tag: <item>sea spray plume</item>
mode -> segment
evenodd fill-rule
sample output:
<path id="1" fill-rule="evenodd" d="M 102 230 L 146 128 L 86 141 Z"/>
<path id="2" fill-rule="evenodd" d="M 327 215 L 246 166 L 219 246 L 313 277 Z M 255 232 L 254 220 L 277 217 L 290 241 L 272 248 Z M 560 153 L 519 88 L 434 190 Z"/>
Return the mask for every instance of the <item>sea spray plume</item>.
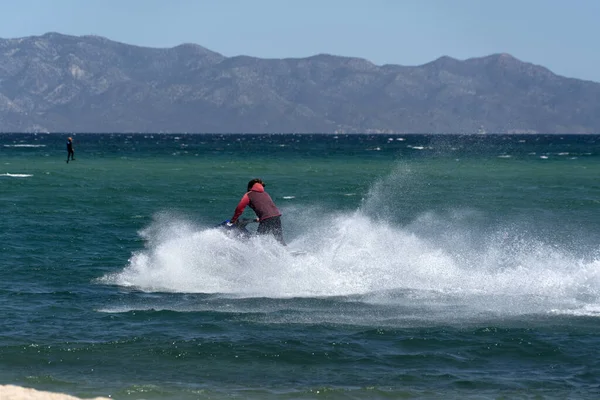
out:
<path id="1" fill-rule="evenodd" d="M 188 237 L 195 228 L 190 222 L 186 221 L 184 216 L 173 212 L 162 211 L 154 215 L 152 222 L 149 226 L 144 228 L 139 231 L 139 236 L 145 240 L 145 245 L 148 247 L 154 247 L 167 240 L 179 237 Z"/>
<path id="2" fill-rule="evenodd" d="M 568 248 L 555 243 L 550 237 L 537 237 L 531 234 L 538 231 L 535 220 L 507 221 L 501 222 L 492 220 L 482 211 L 470 209 L 456 209 L 446 206 L 440 211 L 432 210 L 411 214 L 403 228 L 396 229 L 405 234 L 414 233 L 423 253 L 443 255 L 444 262 L 438 264 L 427 262 L 418 263 L 413 266 L 422 273 L 422 281 L 409 279 L 419 274 L 415 271 L 400 271 L 407 279 L 399 288 L 415 287 L 424 290 L 439 290 L 449 293 L 458 293 L 467 298 L 471 296 L 482 296 L 486 298 L 480 305 L 491 302 L 492 309 L 519 313 L 547 308 L 552 304 L 570 308 L 582 306 L 578 301 L 582 296 L 596 303 L 599 297 L 600 283 L 593 267 L 597 262 L 597 257 L 580 258 L 581 249 Z M 417 193 L 424 187 L 413 184 L 422 181 L 415 172 L 407 173 L 407 169 L 398 164 L 392 173 L 374 184 L 361 206 L 360 212 L 386 222 L 393 221 L 393 208 L 386 205 L 393 203 L 397 213 L 402 211 L 397 198 L 405 199 L 416 196 L 409 191 L 418 186 Z M 410 247 L 399 245 L 404 254 L 399 254 L 398 268 L 406 265 L 411 258 Z M 518 299 L 516 306 L 507 298 Z"/>
<path id="3" fill-rule="evenodd" d="M 227 293 L 244 296 L 262 296 L 281 297 L 300 294 L 314 294 L 314 286 L 321 295 L 321 290 L 315 281 L 323 278 L 326 272 L 319 274 L 304 274 L 299 260 L 295 260 L 287 250 L 267 237 L 256 237 L 246 242 L 233 239 L 217 228 L 192 228 L 189 223 L 162 215 L 147 228 L 140 232 L 146 243 L 145 249 L 134 253 L 123 271 L 103 277 L 101 282 L 134 287 L 144 291 L 160 291 L 190 293 Z"/>
<path id="4" fill-rule="evenodd" d="M 418 194 L 423 190 L 424 181 L 418 179 L 413 170 L 409 165 L 399 162 L 387 176 L 374 182 L 366 195 L 362 200 L 359 209 L 362 213 L 376 219 L 389 221 L 399 219 L 405 222 L 407 217 L 414 214 L 413 210 L 416 203 Z"/>
<path id="5" fill-rule="evenodd" d="M 555 312 L 578 312 L 598 307 L 600 284 L 599 262 L 597 257 L 580 258 L 574 251 L 563 248 L 554 243 L 531 237 L 521 225 L 485 226 L 485 213 L 469 211 L 439 212 L 432 211 L 416 216 L 410 224 L 400 226 L 374 218 L 361 210 L 333 213 L 316 208 L 299 215 L 292 212 L 287 217 L 304 219 L 289 246 L 310 249 L 309 254 L 297 258 L 268 237 L 256 237 L 246 242 L 231 239 L 218 229 L 199 227 L 173 216 L 162 215 L 140 233 L 146 242 L 145 248 L 133 254 L 127 266 L 121 271 L 102 278 L 99 282 L 132 287 L 148 292 L 217 293 L 231 297 L 289 298 L 294 297 L 346 296 L 368 302 L 386 303 L 393 307 L 404 305 L 411 298 L 417 301 L 423 316 L 435 315 L 437 319 L 456 318 L 457 311 L 463 317 L 493 314 L 507 315 Z"/>
<path id="6" fill-rule="evenodd" d="M 502 294 L 520 296 L 560 297 L 565 296 L 576 296 L 577 292 L 590 290 L 596 296 L 600 285 L 583 285 L 579 278 L 596 280 L 588 274 L 582 274 L 582 270 L 589 272 L 588 267 L 599 259 L 592 254 L 582 257 L 583 249 L 562 245 L 549 238 L 534 234 L 535 230 L 534 221 L 491 223 L 484 212 L 471 210 L 456 210 L 446 213 L 427 212 L 417 217 L 405 228 L 433 244 L 434 243 L 459 264 L 464 276 L 455 288 L 474 292 L 478 290 L 490 294 Z"/>
<path id="7" fill-rule="evenodd" d="M 102 282 L 126 286 L 132 286 L 145 291 L 160 291 L 202 293 L 228 293 L 244 296 L 264 296 L 271 297 L 345 295 L 397 288 L 399 283 L 395 277 L 397 258 L 388 257 L 393 250 L 393 243 L 408 242 L 387 226 L 380 226 L 360 214 L 355 213 L 332 217 L 320 216 L 321 225 L 316 224 L 299 239 L 311 250 L 307 256 L 294 257 L 284 248 L 266 237 L 256 237 L 244 243 L 230 238 L 218 229 L 191 229 L 186 222 L 161 218 L 155 220 L 151 226 L 141 232 L 146 242 L 146 248 L 133 254 L 123 271 L 103 277 Z"/>
<path id="8" fill-rule="evenodd" d="M 195 246 L 188 241 L 193 237 L 194 230 L 191 224 L 170 213 L 163 212 L 156 215 L 150 225 L 139 232 L 140 237 L 145 240 L 145 248 L 134 253 L 129 260 L 129 264 L 122 272 L 109 275 L 103 278 L 105 282 L 125 286 L 133 286 L 146 291 L 154 291 L 167 290 L 186 270 L 187 257 L 194 254 Z"/>

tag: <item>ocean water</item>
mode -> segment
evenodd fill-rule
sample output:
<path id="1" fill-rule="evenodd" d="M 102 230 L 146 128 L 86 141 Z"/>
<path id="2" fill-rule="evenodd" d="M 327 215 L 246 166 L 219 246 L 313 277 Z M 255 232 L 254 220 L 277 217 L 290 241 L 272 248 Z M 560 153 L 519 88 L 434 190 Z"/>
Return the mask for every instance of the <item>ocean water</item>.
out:
<path id="1" fill-rule="evenodd" d="M 600 394 L 600 135 L 147 135 L 71 134 L 0 134 L 0 382 L 84 396 L 109 396 L 116 399 L 202 399 L 206 398 L 295 399 L 372 399 L 409 398 L 535 399 L 598 398 Z M 268 236 L 240 241 L 213 227 L 231 216 L 250 178 L 261 177 L 282 212 L 287 249 Z M 66 136 L 74 137 L 75 161 L 66 164 Z"/>

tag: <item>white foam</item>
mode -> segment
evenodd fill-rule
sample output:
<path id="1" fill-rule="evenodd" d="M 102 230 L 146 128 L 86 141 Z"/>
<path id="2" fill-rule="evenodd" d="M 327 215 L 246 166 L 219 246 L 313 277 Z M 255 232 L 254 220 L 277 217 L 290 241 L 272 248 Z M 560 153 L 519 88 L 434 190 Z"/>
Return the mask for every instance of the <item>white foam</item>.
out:
<path id="1" fill-rule="evenodd" d="M 217 293 L 227 296 L 277 298 L 335 296 L 358 296 L 364 302 L 427 308 L 445 314 L 448 319 L 460 315 L 493 313 L 508 314 L 551 313 L 597 315 L 600 308 L 600 249 L 563 248 L 559 243 L 529 236 L 534 227 L 500 226 L 492 229 L 480 222 L 482 214 L 476 210 L 458 210 L 448 214 L 425 212 L 403 225 L 395 224 L 390 216 L 397 212 L 399 193 L 414 187 L 419 178 L 407 167 L 400 167 L 387 178 L 375 183 L 357 210 L 351 212 L 335 213 L 324 210 L 284 208 L 284 228 L 289 247 L 282 247 L 271 237 L 255 237 L 245 242 L 233 239 L 218 229 L 202 227 L 170 215 L 158 215 L 154 222 L 140 233 L 146 246 L 134 253 L 125 267 L 100 279 L 101 283 L 132 287 L 148 292 Z M 306 255 L 295 258 L 291 251 L 308 251 Z"/>
<path id="2" fill-rule="evenodd" d="M 0 176 L 12 177 L 21 178 L 31 177 L 34 175 L 30 174 L 19 174 L 3 173 L 5 174 L 0 174 Z"/>
<path id="3" fill-rule="evenodd" d="M 46 145 L 42 145 L 40 144 L 36 145 L 32 144 L 17 144 L 11 145 L 5 144 L 4 147 L 23 148 L 33 148 L 46 147 Z"/>
<path id="4" fill-rule="evenodd" d="M 417 233 L 414 227 L 396 227 L 373 220 L 359 210 L 351 215 L 323 216 L 308 224 L 313 229 L 307 229 L 289 243 L 288 248 L 283 247 L 270 237 L 257 237 L 245 242 L 233 239 L 217 229 L 202 229 L 180 220 L 161 217 L 141 233 L 147 243 L 146 248 L 134 253 L 125 269 L 99 279 L 103 283 L 131 287 L 150 292 L 201 293 L 220 293 L 234 296 L 275 298 L 362 295 L 368 301 L 376 303 L 396 303 L 397 296 L 381 295 L 409 291 L 416 293 L 423 304 L 436 303 L 442 296 L 444 305 L 464 306 L 474 312 L 526 313 L 537 312 L 590 312 L 600 307 L 600 261 L 596 259 L 583 260 L 543 243 L 506 237 L 505 232 L 490 236 L 483 247 L 465 242 L 443 243 L 436 237 Z M 427 224 L 427 220 L 439 218 L 434 215 L 428 215 L 415 222 L 415 226 Z M 290 250 L 307 250 L 308 254 L 295 258 Z"/>
<path id="5" fill-rule="evenodd" d="M 569 309 L 555 309 L 551 310 L 551 314 L 561 315 L 580 316 L 585 316 L 600 317 L 600 304 L 586 304 L 579 308 Z"/>

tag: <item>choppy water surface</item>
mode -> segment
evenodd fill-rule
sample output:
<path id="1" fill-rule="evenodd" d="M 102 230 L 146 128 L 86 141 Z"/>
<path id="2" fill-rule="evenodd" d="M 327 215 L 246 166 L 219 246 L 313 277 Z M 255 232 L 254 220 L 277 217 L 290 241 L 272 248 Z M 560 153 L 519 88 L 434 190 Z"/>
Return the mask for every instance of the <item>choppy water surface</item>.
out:
<path id="1" fill-rule="evenodd" d="M 597 356 L 600 304 L 600 135 L 513 135 L 168 135 L 68 134 L 75 139 L 75 162 L 66 163 L 65 135 L 0 134 L 0 315 L 0 382 L 87 396 L 111 396 L 118 399 L 282 398 L 597 398 L 600 368 Z M 287 249 L 269 238 L 255 237 L 243 243 L 213 227 L 231 216 L 249 178 L 260 177 L 282 211 Z"/>

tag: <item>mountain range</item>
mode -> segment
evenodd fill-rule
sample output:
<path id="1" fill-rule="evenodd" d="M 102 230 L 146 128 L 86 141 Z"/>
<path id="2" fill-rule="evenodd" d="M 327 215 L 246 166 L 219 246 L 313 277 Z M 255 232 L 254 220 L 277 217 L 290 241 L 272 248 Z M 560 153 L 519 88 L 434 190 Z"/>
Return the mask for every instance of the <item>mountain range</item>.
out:
<path id="1" fill-rule="evenodd" d="M 195 44 L 184 44 L 170 48 L 147 48 L 117 42 L 98 36 L 72 36 L 55 33 L 14 39 L 0 39 L 0 132 L 138 132 L 251 133 L 541 133 L 600 133 L 600 83 L 558 76 L 544 67 L 521 61 L 508 54 L 497 54 L 460 61 L 446 56 L 421 66 L 376 65 L 364 59 L 321 54 L 304 58 L 264 59 L 246 56 L 227 57 Z"/>

